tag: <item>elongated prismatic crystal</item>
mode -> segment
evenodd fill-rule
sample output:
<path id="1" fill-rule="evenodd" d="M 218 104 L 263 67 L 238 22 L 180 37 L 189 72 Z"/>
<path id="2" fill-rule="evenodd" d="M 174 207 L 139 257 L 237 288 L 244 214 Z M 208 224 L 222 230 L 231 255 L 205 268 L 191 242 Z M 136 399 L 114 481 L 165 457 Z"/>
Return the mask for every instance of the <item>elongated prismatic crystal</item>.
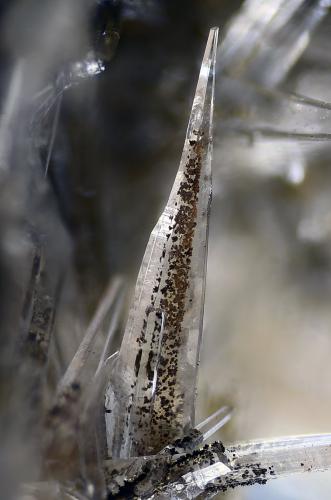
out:
<path id="1" fill-rule="evenodd" d="M 231 490 L 237 487 L 257 484 L 264 485 L 271 479 L 275 479 L 297 473 L 311 471 L 315 472 L 329 470 L 331 466 L 331 434 L 322 434 L 320 435 L 294 436 L 289 437 L 240 443 L 224 447 L 219 443 L 211 444 L 208 450 L 200 450 L 191 456 L 190 465 L 182 467 L 181 476 L 172 481 L 176 474 L 176 468 L 172 465 L 168 468 L 167 473 L 170 479 L 168 483 L 158 488 L 153 494 L 148 497 L 154 500 L 164 500 L 170 498 L 182 499 L 205 498 L 212 498 L 220 492 Z M 180 465 L 185 462 L 181 456 Z"/>
<path id="2" fill-rule="evenodd" d="M 196 381 L 201 337 L 204 299 L 208 225 L 208 214 L 211 197 L 211 170 L 213 101 L 218 28 L 213 28 L 210 32 L 203 59 L 179 169 L 167 204 L 150 237 L 138 276 L 134 298 L 116 366 L 106 396 L 106 415 L 108 450 L 111 456 L 129 457 L 154 453 L 189 430 L 194 424 Z"/>

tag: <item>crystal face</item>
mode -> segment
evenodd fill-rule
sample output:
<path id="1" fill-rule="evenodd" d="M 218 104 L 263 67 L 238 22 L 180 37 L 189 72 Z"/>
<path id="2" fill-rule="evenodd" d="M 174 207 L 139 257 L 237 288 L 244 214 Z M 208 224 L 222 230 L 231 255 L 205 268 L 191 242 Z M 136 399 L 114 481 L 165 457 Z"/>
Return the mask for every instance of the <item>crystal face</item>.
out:
<path id="1" fill-rule="evenodd" d="M 201 337 L 205 284 L 205 272 L 207 248 L 208 214 L 211 197 L 211 161 L 212 139 L 211 132 L 213 109 L 215 66 L 218 31 L 215 27 L 210 32 L 198 81 L 179 169 L 167 204 L 150 237 L 138 276 L 134 299 L 132 304 L 115 371 L 112 375 L 106 405 L 112 412 L 107 419 L 108 448 L 110 456 L 126 457 L 154 453 L 193 426 L 197 370 Z"/>

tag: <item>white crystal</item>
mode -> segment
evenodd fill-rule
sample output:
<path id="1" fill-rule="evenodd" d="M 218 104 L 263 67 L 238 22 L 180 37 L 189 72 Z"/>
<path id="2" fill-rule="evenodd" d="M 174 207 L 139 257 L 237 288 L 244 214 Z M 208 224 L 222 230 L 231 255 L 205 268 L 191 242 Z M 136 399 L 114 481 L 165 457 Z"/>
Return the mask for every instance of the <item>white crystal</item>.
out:
<path id="1" fill-rule="evenodd" d="M 168 202 L 150 237 L 138 276 L 134 298 L 120 351 L 119 358 L 106 398 L 112 412 L 111 418 L 107 418 L 108 446 L 110 455 L 124 457 L 154 453 L 194 425 L 196 379 L 202 328 L 207 247 L 208 214 L 211 197 L 211 132 L 213 109 L 214 81 L 218 29 L 214 28 L 210 32 L 202 64 L 179 169 Z"/>

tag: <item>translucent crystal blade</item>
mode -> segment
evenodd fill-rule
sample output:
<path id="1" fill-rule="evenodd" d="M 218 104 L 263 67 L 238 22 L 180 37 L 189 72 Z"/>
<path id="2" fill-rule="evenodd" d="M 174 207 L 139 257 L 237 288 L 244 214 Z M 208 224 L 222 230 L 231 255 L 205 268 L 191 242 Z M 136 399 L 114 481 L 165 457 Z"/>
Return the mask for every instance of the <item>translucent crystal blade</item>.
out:
<path id="1" fill-rule="evenodd" d="M 0 126 L 0 175 L 1 177 L 6 173 L 9 168 L 9 160 L 8 156 L 13 145 L 13 139 L 12 132 L 13 124 L 17 116 L 21 102 L 21 95 L 23 83 L 23 77 L 24 61 L 20 60 L 15 66 L 9 86 L 8 94 L 6 98 L 4 107 L 1 111 Z"/>
<path id="2" fill-rule="evenodd" d="M 47 175 L 48 171 L 54 146 L 59 120 L 60 111 L 62 100 L 62 94 L 58 99 L 56 106 L 51 132 L 47 155 L 45 167 L 45 178 Z"/>
<path id="3" fill-rule="evenodd" d="M 267 89 L 255 84 L 242 80 L 226 77 L 222 77 L 222 83 L 218 85 L 216 101 L 216 109 L 218 118 L 215 137 L 224 137 L 224 131 L 244 133 L 251 137 L 255 135 L 274 138 L 293 139 L 304 141 L 325 141 L 331 139 L 331 107 L 329 102 L 322 101 L 305 96 L 273 89 Z"/>
<path id="4" fill-rule="evenodd" d="M 281 438 L 272 440 L 249 442 L 226 447 L 224 453 L 225 461 L 222 457 L 219 462 L 211 463 L 207 466 L 202 465 L 192 465 L 192 471 L 185 474 L 178 480 L 163 488 L 151 498 L 160 500 L 164 498 L 174 498 L 179 499 L 196 498 L 203 494 L 203 498 L 212 498 L 218 493 L 241 486 L 257 484 L 265 484 L 270 479 L 274 479 L 294 473 L 312 471 L 310 472 L 324 471 L 331 468 L 331 434 Z"/>
<path id="5" fill-rule="evenodd" d="M 213 109 L 214 79 L 218 29 L 214 28 L 210 32 L 202 64 L 179 169 L 168 202 L 150 237 L 139 273 L 134 297 L 120 352 L 113 385 L 108 391 L 106 404 L 113 413 L 107 420 L 109 453 L 123 457 L 154 453 L 193 426 L 197 369 L 201 336 L 205 285 L 205 274 L 209 207 L 211 198 L 211 132 Z"/>
<path id="6" fill-rule="evenodd" d="M 79 381 L 82 382 L 82 372 L 85 371 L 84 382 L 88 377 L 86 366 L 88 361 L 92 362 L 94 372 L 100 361 L 99 357 L 103 357 L 103 353 L 93 351 L 93 347 L 97 334 L 110 309 L 113 307 L 120 295 L 121 289 L 123 282 L 122 278 L 116 277 L 110 284 L 103 298 L 100 303 L 98 308 L 83 338 L 81 343 L 76 352 L 62 380 L 59 385 L 59 393 L 66 389 L 72 384 Z"/>
<path id="7" fill-rule="evenodd" d="M 289 2 L 285 0 L 272 0 L 265 2 L 258 0 L 245 0 L 239 12 L 233 19 L 225 36 L 222 57 L 220 61 L 220 69 L 234 76 L 260 83 L 267 86 L 273 87 L 283 80 L 288 72 L 298 60 L 309 43 L 311 34 L 319 23 L 328 12 L 329 2 L 324 0 L 293 0 Z"/>
<path id="8" fill-rule="evenodd" d="M 87 482 L 92 483 L 95 489 L 102 497 L 105 490 L 104 470 L 102 460 L 106 453 L 105 449 L 106 445 L 103 413 L 104 409 L 103 400 L 103 395 L 107 387 L 109 370 L 118 356 L 118 351 L 107 358 L 103 364 L 98 369 L 87 389 L 81 409 L 79 430 L 80 436 L 81 473 Z M 112 323 L 115 323 L 117 314 L 115 310 Z M 118 327 L 118 318 L 116 325 Z"/>
<path id="9" fill-rule="evenodd" d="M 223 406 L 214 413 L 208 417 L 202 422 L 195 427 L 199 431 L 203 434 L 203 442 L 210 438 L 214 434 L 228 422 L 231 418 L 233 413 L 232 409 L 226 406 Z"/>
<path id="10" fill-rule="evenodd" d="M 159 454 L 150 456 L 134 457 L 126 459 L 107 460 L 104 464 L 106 473 L 107 484 L 107 488 L 111 498 L 125 497 L 125 493 L 129 491 L 134 496 L 140 498 L 155 498 L 159 498 L 158 493 L 162 494 L 161 498 L 176 498 L 175 496 L 171 497 L 163 496 L 173 492 L 173 487 L 181 482 L 185 476 L 202 470 L 211 464 L 217 464 L 218 472 L 222 467 L 223 463 L 226 467 L 227 472 L 230 470 L 227 464 L 228 462 L 224 452 L 224 447 L 219 441 L 211 445 L 197 450 L 187 447 L 185 452 L 183 446 L 180 452 L 175 442 L 173 447 L 168 447 Z M 214 472 L 214 478 L 220 476 Z M 147 475 L 144 471 L 148 471 Z"/>
<path id="11" fill-rule="evenodd" d="M 315 471 L 324 471 L 331 468 L 331 434 L 324 434 L 320 435 L 313 435 L 278 438 L 274 440 L 269 440 L 244 443 L 225 448 L 233 471 L 231 474 L 235 479 L 235 473 L 239 477 L 245 469 L 249 468 L 249 472 L 245 480 L 245 484 L 250 484 L 250 480 L 256 478 L 256 482 L 262 481 L 298 472 Z"/>
<path id="12" fill-rule="evenodd" d="M 105 443 L 105 436 L 100 437 L 100 421 L 104 429 L 103 412 L 103 396 L 108 380 L 107 375 L 109 371 L 109 358 L 105 360 L 113 334 L 117 327 L 122 309 L 124 296 L 121 290 L 123 283 L 122 278 L 118 277 L 112 280 L 93 317 L 83 339 L 65 373 L 58 385 L 54 400 L 45 420 L 44 452 L 45 456 L 45 468 L 49 474 L 58 474 L 65 478 L 71 474 L 81 473 L 86 475 L 84 460 L 90 460 L 91 455 L 96 456 L 100 447 L 101 442 Z M 112 314 L 112 319 L 109 331 L 105 339 L 101 334 L 101 328 L 110 314 Z M 76 433 L 78 428 L 81 433 Z M 84 471 L 79 470 L 82 466 Z M 68 465 L 70 461 L 71 470 Z"/>

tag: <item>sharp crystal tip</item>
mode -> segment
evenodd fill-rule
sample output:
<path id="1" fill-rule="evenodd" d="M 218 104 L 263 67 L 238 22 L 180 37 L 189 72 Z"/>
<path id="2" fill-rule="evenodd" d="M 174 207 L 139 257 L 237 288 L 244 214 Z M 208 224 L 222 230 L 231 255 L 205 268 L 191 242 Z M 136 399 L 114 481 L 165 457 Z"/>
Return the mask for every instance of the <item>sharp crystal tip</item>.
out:
<path id="1" fill-rule="evenodd" d="M 156 452 L 173 440 L 180 438 L 185 429 L 194 425 L 193 418 L 195 407 L 195 390 L 202 329 L 208 232 L 208 220 L 211 197 L 211 166 L 213 109 L 218 28 L 212 28 L 209 34 L 203 58 L 191 112 L 181 160 L 168 202 L 150 237 L 140 269 L 134 298 L 120 351 L 119 358 L 108 395 L 109 406 L 116 398 L 119 412 L 118 424 L 113 424 L 117 418 L 107 419 L 108 439 L 110 454 L 126 457 Z"/>

